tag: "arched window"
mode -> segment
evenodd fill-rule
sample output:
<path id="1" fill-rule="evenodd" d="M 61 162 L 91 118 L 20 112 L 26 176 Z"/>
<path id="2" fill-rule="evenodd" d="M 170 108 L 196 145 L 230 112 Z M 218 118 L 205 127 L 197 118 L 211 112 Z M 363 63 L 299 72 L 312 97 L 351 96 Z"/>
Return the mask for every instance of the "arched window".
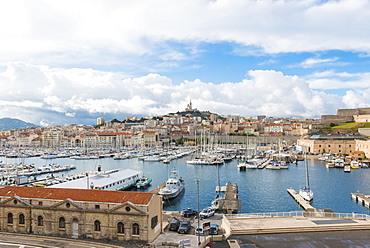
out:
<path id="1" fill-rule="evenodd" d="M 19 217 L 19 224 L 23 225 L 24 223 L 25 225 L 25 218 L 24 214 L 20 214 Z"/>
<path id="2" fill-rule="evenodd" d="M 117 233 L 123 234 L 124 232 L 124 224 L 121 222 L 120 221 L 117 225 Z"/>
<path id="3" fill-rule="evenodd" d="M 7 222 L 7 223 L 12 224 L 13 222 L 13 214 L 12 213 L 8 213 Z"/>
<path id="4" fill-rule="evenodd" d="M 135 235 L 140 235 L 139 225 L 136 223 L 135 222 L 132 226 L 132 234 Z"/>
<path id="5" fill-rule="evenodd" d="M 94 223 L 94 231 L 100 231 L 101 229 L 100 223 L 97 219 Z"/>
<path id="6" fill-rule="evenodd" d="M 37 225 L 39 226 L 43 226 L 43 217 L 42 216 L 38 216 L 37 221 Z"/>
<path id="7" fill-rule="evenodd" d="M 60 217 L 59 220 L 59 228 L 65 228 L 65 218 L 64 217 Z"/>

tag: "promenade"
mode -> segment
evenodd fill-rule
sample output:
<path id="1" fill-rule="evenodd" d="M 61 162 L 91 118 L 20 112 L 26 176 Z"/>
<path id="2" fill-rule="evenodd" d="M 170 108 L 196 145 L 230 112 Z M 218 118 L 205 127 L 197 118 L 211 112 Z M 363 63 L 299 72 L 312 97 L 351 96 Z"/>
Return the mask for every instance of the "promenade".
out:
<path id="1" fill-rule="evenodd" d="M 160 244 L 169 244 L 173 245 L 178 244 L 180 240 L 189 240 L 190 247 L 203 247 L 208 242 L 212 242 L 212 248 L 266 247 L 325 247 L 324 242 L 336 242 L 335 246 L 325 246 L 327 247 L 349 247 L 340 244 L 352 239 L 351 237 L 361 237 L 362 233 L 370 233 L 370 220 L 368 215 L 351 213 L 349 214 L 341 214 L 330 212 L 305 212 L 301 211 L 297 212 L 248 214 L 224 215 L 216 215 L 211 218 L 202 220 L 201 222 L 208 221 L 219 224 L 222 229 L 221 235 L 208 236 L 199 238 L 203 245 L 198 246 L 196 237 L 192 229 L 189 235 L 182 235 L 165 230 L 152 244 L 161 247 Z M 359 247 L 370 247 L 370 236 L 358 238 L 348 242 L 359 243 Z M 315 239 L 315 233 L 319 233 L 320 241 L 316 243 L 321 245 L 315 245 L 312 240 Z M 165 214 L 169 217 L 175 213 L 169 211 Z M 192 220 L 193 227 L 197 224 L 197 220 Z M 253 246 L 243 246 L 244 244 L 255 245 Z M 363 244 L 369 244 L 369 246 L 363 246 Z M 167 224 L 169 219 L 165 219 Z M 294 242 L 296 246 L 291 246 Z"/>

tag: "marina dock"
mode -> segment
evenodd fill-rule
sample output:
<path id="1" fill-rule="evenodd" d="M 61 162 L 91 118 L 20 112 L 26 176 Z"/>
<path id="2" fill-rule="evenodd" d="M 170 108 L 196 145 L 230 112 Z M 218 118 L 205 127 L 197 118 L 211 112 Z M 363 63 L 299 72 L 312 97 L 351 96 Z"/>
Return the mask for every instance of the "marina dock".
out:
<path id="1" fill-rule="evenodd" d="M 364 206 L 368 208 L 370 208 L 370 195 L 365 194 L 361 193 L 351 193 L 352 197 L 352 199 L 358 203 L 359 204 Z"/>
<path id="2" fill-rule="evenodd" d="M 294 189 L 290 188 L 291 189 L 287 189 L 288 192 L 293 198 L 304 210 L 309 211 L 315 211 L 315 208 L 312 207 L 309 203 L 309 202 L 304 199 L 303 198 L 303 197 L 298 194 Z"/>
<path id="3" fill-rule="evenodd" d="M 271 159 L 268 159 L 267 161 L 258 166 L 258 169 L 264 169 L 268 163 L 269 164 L 271 161 Z"/>
<path id="4" fill-rule="evenodd" d="M 159 190 L 165 187 L 166 183 L 166 181 L 162 183 L 162 184 L 150 191 L 152 193 L 158 194 Z"/>
<path id="5" fill-rule="evenodd" d="M 222 197 L 216 198 L 212 203 L 212 207 L 213 207 L 217 210 L 222 211 L 222 212 L 231 214 L 232 213 L 236 213 L 241 210 L 241 200 L 238 200 L 238 187 L 237 183 L 233 183 L 229 182 L 224 186 L 216 186 L 216 193 L 222 193 L 225 195 Z"/>

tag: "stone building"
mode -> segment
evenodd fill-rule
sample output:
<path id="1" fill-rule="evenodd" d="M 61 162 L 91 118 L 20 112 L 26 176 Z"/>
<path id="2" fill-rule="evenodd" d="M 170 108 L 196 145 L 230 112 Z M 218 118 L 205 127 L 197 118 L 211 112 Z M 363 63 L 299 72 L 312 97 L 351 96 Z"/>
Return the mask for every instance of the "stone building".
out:
<path id="1" fill-rule="evenodd" d="M 360 135 L 314 135 L 307 139 L 301 139 L 297 140 L 297 145 L 304 146 L 308 148 L 307 152 L 312 153 L 322 153 L 345 154 L 350 154 L 356 150 L 356 140 L 362 139 L 364 137 Z"/>
<path id="2" fill-rule="evenodd" d="M 77 189 L 45 188 L 29 187 L 8 186 L 0 189 L 0 230 L 4 231 L 22 233 L 33 233 L 42 235 L 61 236 L 77 238 L 86 238 L 112 240 L 133 240 L 147 242 L 151 242 L 161 233 L 162 227 L 162 200 L 157 194 L 141 192 Z"/>
<path id="3" fill-rule="evenodd" d="M 336 123 L 355 122 L 369 122 L 370 118 L 370 108 L 358 108 L 354 109 L 337 109 L 337 115 L 323 115 L 321 116 L 321 120 L 322 124 Z"/>

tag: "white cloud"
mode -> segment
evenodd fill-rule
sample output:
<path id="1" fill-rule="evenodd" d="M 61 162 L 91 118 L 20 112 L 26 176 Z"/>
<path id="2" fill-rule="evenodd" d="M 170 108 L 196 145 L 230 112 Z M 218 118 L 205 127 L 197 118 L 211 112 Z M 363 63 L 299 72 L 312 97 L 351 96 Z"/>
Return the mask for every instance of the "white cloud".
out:
<path id="1" fill-rule="evenodd" d="M 170 46 L 166 46 L 165 42 L 177 42 L 185 44 L 228 42 L 238 44 L 245 48 L 256 47 L 268 53 L 319 51 L 331 49 L 370 52 L 370 38 L 365 31 L 370 20 L 370 2 L 365 0 L 353 1 L 344 0 L 321 2 L 310 0 L 295 1 L 249 0 L 234 1 L 226 0 L 153 1 L 149 0 L 125 1 L 49 1 L 37 0 L 30 2 L 24 0 L 0 1 L 0 53 L 3 63 L 8 61 L 25 60 L 32 63 L 57 64 L 78 64 L 84 62 L 95 64 L 105 64 L 130 63 L 132 55 L 156 54 L 164 60 L 182 60 L 191 55 L 191 50 L 185 54 Z"/>
<path id="2" fill-rule="evenodd" d="M 309 118 L 318 117 L 323 114 L 335 113 L 337 108 L 367 106 L 370 98 L 370 89 L 356 92 L 351 90 L 343 97 L 316 91 L 311 88 L 312 83 L 300 77 L 284 75 L 283 72 L 258 70 L 248 72 L 247 78 L 237 83 L 226 83 L 216 84 L 203 82 L 199 79 L 192 81 L 185 81 L 175 86 L 169 78 L 156 74 L 149 74 L 145 76 L 134 78 L 126 78 L 119 74 L 88 69 L 69 69 L 51 68 L 18 62 L 8 64 L 7 68 L 0 76 L 0 85 L 8 89 L 0 92 L 0 98 L 5 100 L 0 101 L 0 116 L 5 116 L 18 118 L 38 124 L 55 124 L 76 123 L 95 124 L 95 118 L 100 116 L 124 119 L 126 115 L 146 116 L 151 115 L 160 115 L 183 110 L 191 98 L 194 107 L 220 114 L 238 114 L 244 116 L 253 116 L 263 114 L 270 116 L 301 116 Z M 21 100 L 32 87 L 28 85 L 37 85 L 33 91 L 32 100 Z M 8 96 L 8 92 L 13 92 L 12 98 Z"/>
<path id="3" fill-rule="evenodd" d="M 356 89 L 361 90 L 366 89 L 370 87 L 370 73 L 364 72 L 366 73 L 357 73 L 337 72 L 333 70 L 329 70 L 327 71 L 321 72 L 306 76 L 306 78 L 310 85 L 310 88 L 319 90 L 342 89 Z"/>
<path id="4" fill-rule="evenodd" d="M 303 67 L 304 68 L 309 68 L 323 65 L 332 64 L 337 61 L 338 61 L 339 58 L 335 57 L 337 58 L 329 58 L 325 59 L 315 58 L 309 58 L 302 62 L 299 66 Z"/>

